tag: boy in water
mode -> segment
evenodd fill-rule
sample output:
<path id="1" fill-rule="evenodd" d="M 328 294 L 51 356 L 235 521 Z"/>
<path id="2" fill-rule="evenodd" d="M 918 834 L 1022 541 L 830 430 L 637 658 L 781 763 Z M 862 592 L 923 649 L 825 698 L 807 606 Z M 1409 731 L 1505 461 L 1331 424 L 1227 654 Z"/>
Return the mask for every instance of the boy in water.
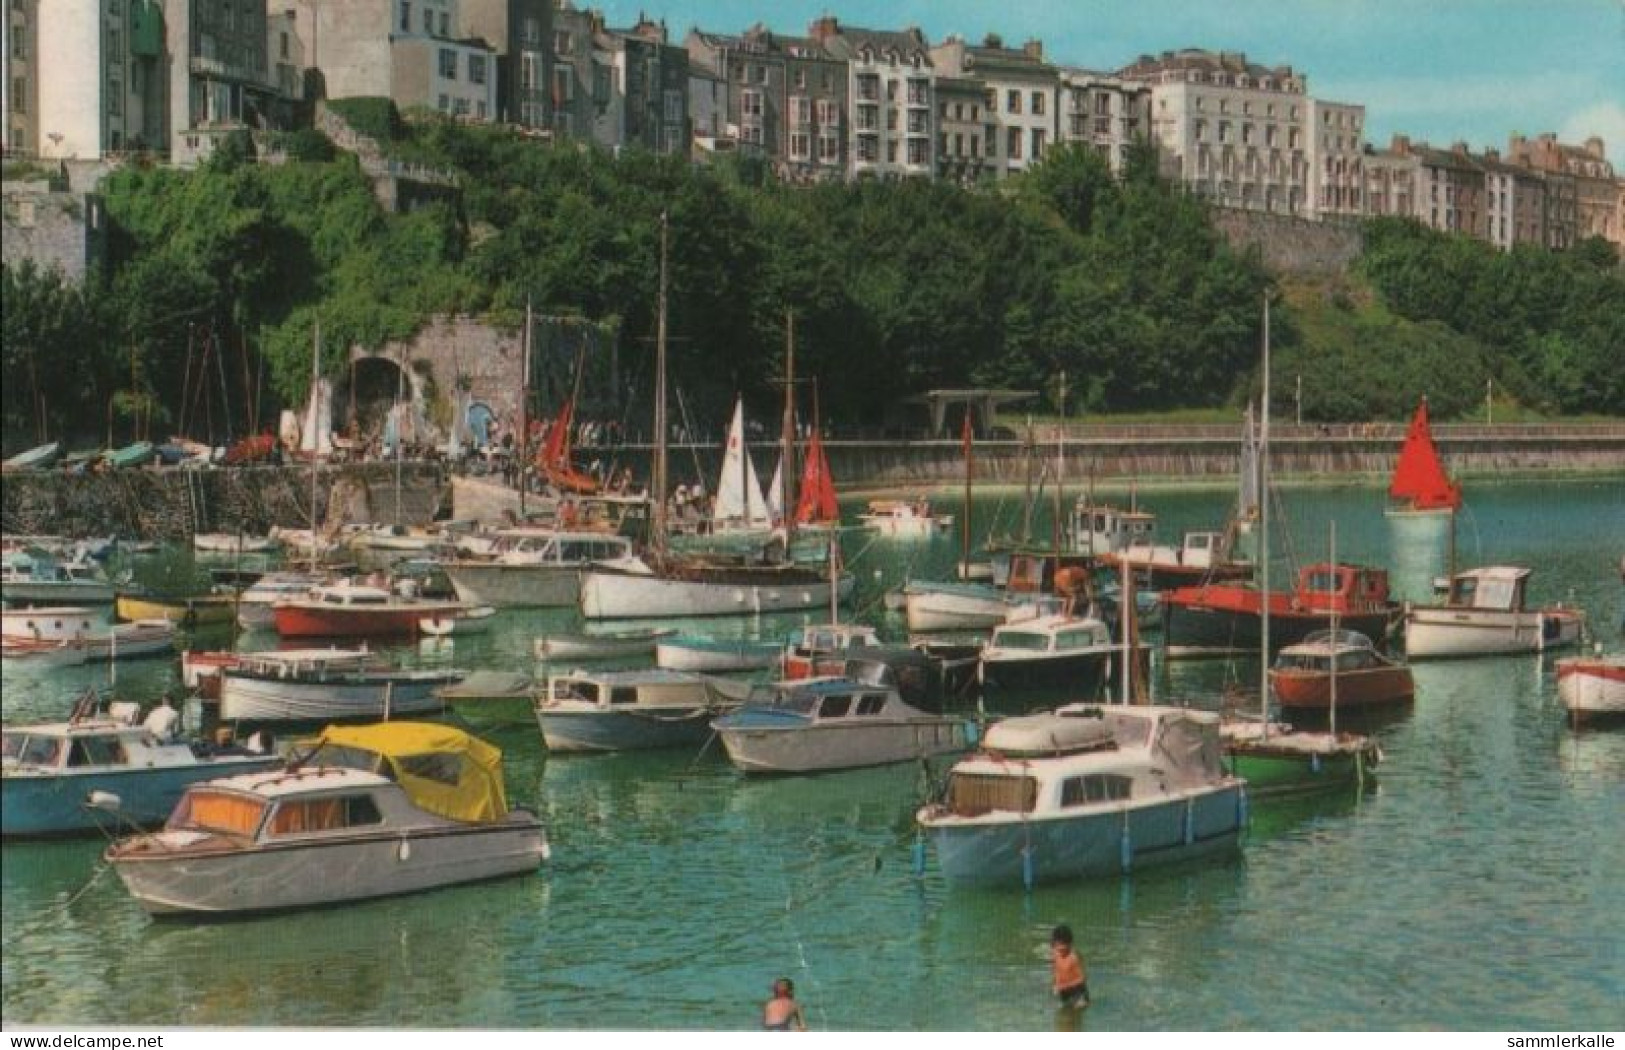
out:
<path id="1" fill-rule="evenodd" d="M 772 990 L 773 997 L 764 1005 L 763 1020 L 763 1028 L 767 1031 L 789 1031 L 793 1030 L 806 1031 L 806 1025 L 800 1004 L 795 1001 L 793 983 L 789 978 L 780 978 L 774 982 Z"/>
<path id="2" fill-rule="evenodd" d="M 1091 1002 L 1088 990 L 1086 973 L 1081 958 L 1073 948 L 1073 934 L 1068 924 L 1055 927 L 1051 939 L 1052 987 L 1064 1008 L 1087 1008 Z"/>

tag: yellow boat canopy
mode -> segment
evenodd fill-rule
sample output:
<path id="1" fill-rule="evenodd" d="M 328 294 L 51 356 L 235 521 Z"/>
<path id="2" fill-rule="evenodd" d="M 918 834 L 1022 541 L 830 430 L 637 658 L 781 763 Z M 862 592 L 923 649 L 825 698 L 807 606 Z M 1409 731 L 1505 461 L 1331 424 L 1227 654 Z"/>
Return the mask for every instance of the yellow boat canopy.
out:
<path id="1" fill-rule="evenodd" d="M 310 764 L 321 764 L 321 750 L 330 747 L 360 750 L 377 755 L 415 804 L 426 811 L 455 820 L 486 823 L 503 819 L 508 814 L 500 749 L 447 725 L 407 722 L 388 722 L 362 726 L 330 726 L 324 730 Z"/>

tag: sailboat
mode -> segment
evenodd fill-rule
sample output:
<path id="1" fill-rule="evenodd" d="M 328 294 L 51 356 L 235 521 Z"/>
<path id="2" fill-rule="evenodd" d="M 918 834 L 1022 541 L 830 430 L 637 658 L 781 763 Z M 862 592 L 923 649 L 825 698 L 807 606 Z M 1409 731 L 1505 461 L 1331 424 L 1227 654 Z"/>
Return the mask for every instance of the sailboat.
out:
<path id="1" fill-rule="evenodd" d="M 1389 497 L 1396 502 L 1384 511 L 1390 519 L 1441 522 L 1459 510 L 1462 500 L 1460 487 L 1451 481 L 1441 461 L 1430 431 L 1428 403 L 1425 396 L 1419 404 L 1402 447 L 1389 488 Z"/>
<path id="2" fill-rule="evenodd" d="M 672 552 L 668 544 L 666 492 L 668 470 L 666 385 L 667 299 L 667 235 L 664 215 L 661 227 L 660 279 L 657 307 L 657 353 L 653 433 L 656 437 L 651 489 L 653 509 L 649 550 L 625 567 L 596 567 L 583 573 L 580 588 L 581 612 L 589 619 L 725 615 L 815 609 L 849 597 L 854 577 L 843 575 L 832 583 L 819 569 L 800 566 L 787 560 L 793 529 L 787 527 L 781 547 L 776 536 L 759 554 L 747 555 Z"/>
<path id="3" fill-rule="evenodd" d="M 711 518 L 711 530 L 714 535 L 745 533 L 768 533 L 773 526 L 773 519 L 745 442 L 743 402 L 740 398 L 736 403 L 729 429 L 716 491 L 716 499 Z M 774 476 L 774 491 L 782 491 L 782 474 Z"/>
<path id="4" fill-rule="evenodd" d="M 1256 720 L 1223 720 L 1220 730 L 1226 762 L 1232 774 L 1246 781 L 1252 794 L 1313 790 L 1351 783 L 1363 785 L 1368 771 L 1381 755 L 1373 741 L 1354 734 L 1337 734 L 1335 726 L 1335 683 L 1332 687 L 1332 722 L 1330 732 L 1303 732 L 1270 720 L 1271 602 L 1262 602 L 1260 609 L 1260 717 Z M 1266 297 L 1264 315 L 1263 394 L 1259 442 L 1259 590 L 1267 595 L 1269 586 L 1268 440 L 1269 428 L 1269 303 Z M 1338 607 L 1334 602 L 1329 609 L 1334 638 L 1338 621 Z M 1335 532 L 1330 564 L 1336 565 Z"/>

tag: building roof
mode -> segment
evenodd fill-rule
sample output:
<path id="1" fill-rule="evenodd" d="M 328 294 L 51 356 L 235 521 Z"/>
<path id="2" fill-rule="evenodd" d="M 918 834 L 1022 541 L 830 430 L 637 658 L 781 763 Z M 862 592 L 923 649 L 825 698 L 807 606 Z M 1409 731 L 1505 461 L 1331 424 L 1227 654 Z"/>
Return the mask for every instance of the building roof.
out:
<path id="1" fill-rule="evenodd" d="M 1121 69 L 1117 75 L 1134 79 L 1146 79 L 1163 72 L 1192 70 L 1209 73 L 1220 72 L 1257 78 L 1288 79 L 1302 79 L 1290 65 L 1271 67 L 1249 62 L 1244 53 L 1190 48 L 1177 51 L 1164 51 L 1158 56 L 1142 55 L 1133 63 Z"/>

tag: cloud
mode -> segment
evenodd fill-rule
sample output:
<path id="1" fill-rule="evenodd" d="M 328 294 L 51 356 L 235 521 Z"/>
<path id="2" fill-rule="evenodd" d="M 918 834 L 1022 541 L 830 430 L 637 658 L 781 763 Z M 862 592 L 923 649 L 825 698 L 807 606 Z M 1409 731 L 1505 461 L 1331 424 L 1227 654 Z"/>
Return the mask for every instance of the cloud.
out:
<path id="1" fill-rule="evenodd" d="M 1617 173 L 1625 173 L 1625 104 L 1614 101 L 1603 101 L 1577 111 L 1564 120 L 1559 129 L 1559 139 L 1565 143 L 1578 144 L 1593 136 L 1602 138 L 1607 148 L 1607 154 Z"/>

